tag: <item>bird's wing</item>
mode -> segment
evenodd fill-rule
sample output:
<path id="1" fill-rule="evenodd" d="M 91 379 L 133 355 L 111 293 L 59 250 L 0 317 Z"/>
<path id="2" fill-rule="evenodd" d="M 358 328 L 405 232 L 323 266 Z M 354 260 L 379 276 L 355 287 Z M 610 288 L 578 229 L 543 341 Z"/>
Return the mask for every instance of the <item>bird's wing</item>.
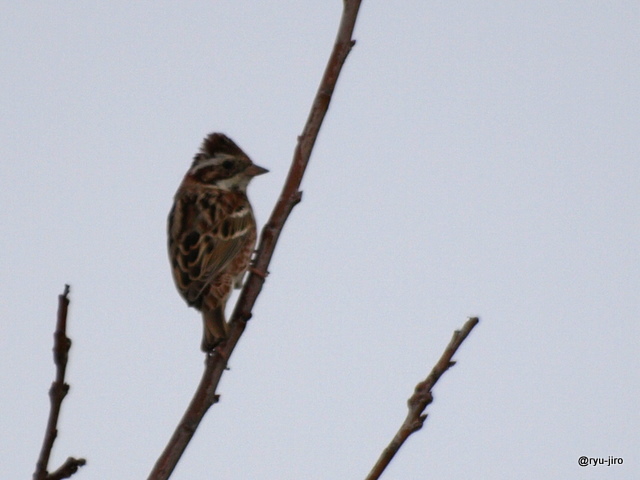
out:
<path id="1" fill-rule="evenodd" d="M 169 220 L 170 238 L 169 248 L 173 251 L 173 266 L 175 282 L 189 304 L 199 307 L 202 300 L 202 294 L 210 282 L 227 267 L 229 263 L 241 250 L 245 244 L 251 225 L 252 216 L 249 208 L 241 208 L 230 213 L 209 202 L 204 209 L 195 202 L 184 202 L 180 207 L 181 211 L 173 210 Z"/>

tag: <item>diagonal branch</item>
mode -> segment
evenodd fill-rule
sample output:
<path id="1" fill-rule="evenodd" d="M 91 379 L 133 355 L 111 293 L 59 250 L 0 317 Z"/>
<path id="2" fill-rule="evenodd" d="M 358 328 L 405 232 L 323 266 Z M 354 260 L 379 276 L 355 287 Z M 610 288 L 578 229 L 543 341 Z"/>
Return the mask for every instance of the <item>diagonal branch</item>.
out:
<path id="1" fill-rule="evenodd" d="M 299 137 L 290 169 L 281 193 L 268 222 L 263 229 L 253 269 L 241 294 L 231 319 L 232 327 L 234 323 L 246 322 L 251 316 L 251 311 L 260 292 L 278 239 L 286 220 L 296 204 L 301 201 L 302 193 L 299 188 L 321 126 L 329 106 L 339 75 L 348 55 L 355 44 L 352 36 L 361 0 L 345 0 L 342 16 L 335 43 L 302 133 Z"/>
<path id="2" fill-rule="evenodd" d="M 69 302 L 69 285 L 65 285 L 64 293 L 59 296 L 59 303 L 54 341 L 53 354 L 56 367 L 56 377 L 51 386 L 49 393 L 51 406 L 43 443 L 33 476 L 33 480 L 50 480 L 68 478 L 81 466 L 87 462 L 83 459 L 76 459 L 70 456 L 63 466 L 51 475 L 47 470 L 53 445 L 58 433 L 57 425 L 62 403 L 69 390 L 69 386 L 65 381 L 66 366 L 71 345 L 71 340 L 66 336 L 67 316 Z"/>
<path id="3" fill-rule="evenodd" d="M 217 386 L 228 361 L 252 314 L 252 310 L 256 300 L 261 291 L 275 247 L 283 227 L 292 210 L 301 200 L 302 193 L 299 188 L 313 148 L 330 103 L 341 69 L 351 49 L 355 43 L 352 36 L 361 0 L 344 0 L 343 12 L 335 43 L 302 133 L 299 137 L 290 169 L 281 193 L 269 220 L 262 231 L 254 262 L 229 322 L 228 339 L 216 350 L 206 357 L 203 376 L 191 402 L 168 443 L 149 476 L 148 480 L 165 480 L 169 477 L 194 434 L 200 422 L 209 408 L 218 401 Z"/>
<path id="4" fill-rule="evenodd" d="M 456 330 L 450 342 L 440 358 L 426 379 L 417 384 L 413 394 L 408 401 L 409 413 L 393 439 L 383 452 L 365 480 L 374 480 L 378 479 L 409 436 L 422 428 L 427 415 L 423 413 L 427 406 L 433 401 L 432 388 L 446 371 L 456 363 L 451 359 L 462 343 L 480 320 L 476 317 L 468 319 L 461 330 Z"/>

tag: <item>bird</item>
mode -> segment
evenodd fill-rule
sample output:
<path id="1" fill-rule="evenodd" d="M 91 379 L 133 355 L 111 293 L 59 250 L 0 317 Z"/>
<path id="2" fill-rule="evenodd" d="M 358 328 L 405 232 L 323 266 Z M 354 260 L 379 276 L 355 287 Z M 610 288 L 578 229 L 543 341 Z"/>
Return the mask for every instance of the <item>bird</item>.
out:
<path id="1" fill-rule="evenodd" d="M 188 305 L 201 311 L 203 319 L 203 336 L 200 348 L 205 352 L 211 352 L 227 338 L 227 324 L 225 316 L 225 307 L 234 287 L 241 288 L 244 275 L 249 267 L 257 239 L 257 227 L 252 207 L 247 196 L 247 186 L 254 177 L 265 174 L 268 170 L 253 163 L 249 156 L 229 138 L 221 133 L 210 133 L 203 141 L 177 191 L 168 218 L 168 249 L 173 279 L 178 291 Z"/>

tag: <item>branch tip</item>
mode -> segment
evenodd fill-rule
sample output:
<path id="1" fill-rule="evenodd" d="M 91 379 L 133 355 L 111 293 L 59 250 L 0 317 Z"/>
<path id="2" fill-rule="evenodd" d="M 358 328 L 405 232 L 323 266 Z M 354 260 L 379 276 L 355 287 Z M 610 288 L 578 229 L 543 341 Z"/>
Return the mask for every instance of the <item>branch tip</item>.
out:
<path id="1" fill-rule="evenodd" d="M 66 283 L 63 293 L 58 296 L 58 310 L 56 324 L 54 332 L 53 359 L 56 369 L 56 374 L 49 390 L 50 404 L 50 410 L 42 446 L 33 476 L 33 480 L 56 480 L 70 477 L 77 471 L 78 467 L 86 463 L 85 459 L 76 459 L 70 456 L 65 463 L 53 473 L 48 473 L 48 466 L 53 446 L 58 434 L 57 425 L 63 400 L 70 389 L 69 384 L 65 382 L 66 368 L 71 342 L 66 333 L 68 306 L 70 302 L 68 297 L 70 288 Z"/>

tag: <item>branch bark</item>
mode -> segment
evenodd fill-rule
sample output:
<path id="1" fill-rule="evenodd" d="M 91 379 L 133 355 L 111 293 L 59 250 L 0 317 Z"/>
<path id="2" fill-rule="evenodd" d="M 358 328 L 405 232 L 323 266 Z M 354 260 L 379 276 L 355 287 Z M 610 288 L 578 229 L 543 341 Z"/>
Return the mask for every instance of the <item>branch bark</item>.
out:
<path id="1" fill-rule="evenodd" d="M 304 128 L 298 140 L 288 175 L 279 198 L 266 225 L 262 230 L 254 262 L 229 322 L 228 339 L 211 354 L 206 356 L 204 373 L 192 400 L 163 452 L 158 459 L 148 478 L 150 480 L 165 480 L 170 476 L 208 409 L 219 400 L 216 389 L 230 357 L 246 326 L 246 322 L 251 318 L 254 304 L 261 291 L 276 244 L 286 221 L 294 207 L 301 201 L 302 193 L 299 188 L 318 134 L 327 111 L 341 70 L 351 49 L 355 43 L 352 36 L 361 0 L 344 0 L 342 17 L 334 45 Z"/>
<path id="2" fill-rule="evenodd" d="M 422 428 L 427 417 L 423 412 L 433 400 L 432 389 L 442 375 L 456 363 L 451 358 L 479 321 L 478 317 L 468 319 L 461 330 L 456 330 L 450 342 L 440 358 L 427 377 L 416 385 L 413 395 L 408 400 L 409 413 L 398 431 L 390 443 L 383 452 L 365 480 L 374 480 L 378 479 L 409 436 Z"/>
<path id="3" fill-rule="evenodd" d="M 86 463 L 85 459 L 76 459 L 70 456 L 63 465 L 50 475 L 47 470 L 53 446 L 58 433 L 57 426 L 62 403 L 69 390 L 69 386 L 65 381 L 66 367 L 68 359 L 68 354 L 71 347 L 71 341 L 66 334 L 68 306 L 70 302 L 68 297 L 69 291 L 69 285 L 65 285 L 64 293 L 58 296 L 59 301 L 53 351 L 54 362 L 56 366 L 56 377 L 50 388 L 49 394 L 51 406 L 43 443 L 33 476 L 33 480 L 54 480 L 68 478 L 81 466 Z"/>

